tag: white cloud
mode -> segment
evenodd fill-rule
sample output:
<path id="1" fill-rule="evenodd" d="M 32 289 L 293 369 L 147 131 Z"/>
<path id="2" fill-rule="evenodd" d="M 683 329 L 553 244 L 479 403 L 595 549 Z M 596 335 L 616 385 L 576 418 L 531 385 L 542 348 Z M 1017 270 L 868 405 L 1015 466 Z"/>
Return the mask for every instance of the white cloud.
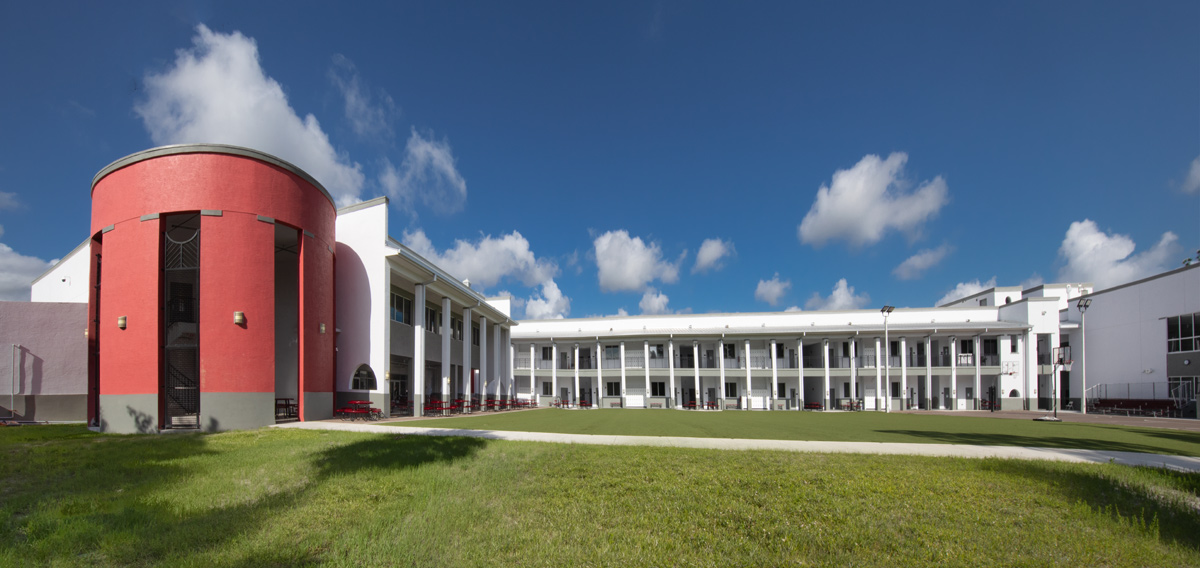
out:
<path id="1" fill-rule="evenodd" d="M 1044 283 L 1043 277 L 1039 274 L 1035 272 L 1028 278 L 1022 281 L 1021 281 L 1020 285 L 1023 290 L 1035 287 Z"/>
<path id="2" fill-rule="evenodd" d="M 0 191 L 0 210 L 15 210 L 19 205 L 16 193 Z"/>
<path id="3" fill-rule="evenodd" d="M 1110 235 L 1100 231 L 1094 221 L 1086 220 L 1071 223 L 1058 253 L 1067 263 L 1059 270 L 1059 280 L 1066 282 L 1092 282 L 1098 290 L 1125 283 L 1163 271 L 1170 267 L 1177 252 L 1178 237 L 1172 232 L 1167 231 L 1153 248 L 1134 255 L 1135 243 L 1128 236 L 1116 234 Z"/>
<path id="4" fill-rule="evenodd" d="M 948 292 L 934 304 L 937 306 L 941 306 L 953 301 L 978 293 L 996 286 L 996 278 L 993 277 L 984 283 L 977 279 L 969 282 L 961 282 L 956 285 L 955 288 Z"/>
<path id="5" fill-rule="evenodd" d="M 545 294 L 545 283 L 558 274 L 558 267 L 553 261 L 537 258 L 530 248 L 529 242 L 517 231 L 499 237 L 485 236 L 475 243 L 460 239 L 455 241 L 454 247 L 440 253 L 421 229 L 411 232 L 405 232 L 400 241 L 422 256 L 431 261 L 457 278 L 470 280 L 474 288 L 481 289 L 495 285 L 505 278 L 512 278 L 527 286 L 542 285 Z"/>
<path id="6" fill-rule="evenodd" d="M 849 286 L 846 279 L 842 278 L 836 283 L 829 297 L 823 297 L 818 293 L 814 293 L 805 304 L 805 310 L 846 310 L 862 308 L 870 302 L 869 294 L 855 295 L 855 287 Z"/>
<path id="7" fill-rule="evenodd" d="M 364 179 L 361 166 L 335 150 L 315 117 L 311 113 L 301 118 L 291 106 L 280 84 L 265 73 L 261 66 L 255 41 L 237 32 L 225 35 L 198 24 L 192 48 L 177 50 L 174 65 L 161 74 L 148 73 L 143 80 L 147 97 L 134 107 L 155 144 L 200 143 L 220 143 L 251 147 L 275 155 L 305 170 L 323 184 L 340 206 L 359 201 Z"/>
<path id="8" fill-rule="evenodd" d="M 555 282 L 551 279 L 542 283 L 540 295 L 536 294 L 530 297 L 525 306 L 525 317 L 529 319 L 562 319 L 569 315 L 570 309 L 570 298 L 563 295 Z"/>
<path id="9" fill-rule="evenodd" d="M 386 159 L 378 182 L 402 210 L 413 211 L 418 203 L 442 214 L 454 213 L 462 209 L 467 197 L 467 188 L 465 180 L 456 168 L 455 160 L 448 142 L 423 137 L 414 128 L 406 144 L 404 160 L 398 168 Z"/>
<path id="10" fill-rule="evenodd" d="M 949 245 L 943 245 L 935 249 L 928 249 L 922 250 L 905 260 L 893 270 L 893 274 L 899 279 L 904 280 L 911 280 L 919 278 L 925 271 L 941 262 L 952 249 Z"/>
<path id="11" fill-rule="evenodd" d="M 1200 193 L 1200 157 L 1196 157 L 1192 162 L 1182 188 L 1185 193 Z"/>
<path id="12" fill-rule="evenodd" d="M 391 123 L 397 112 L 396 106 L 391 96 L 380 90 L 377 104 L 369 90 L 364 87 L 353 62 L 341 54 L 333 56 L 333 64 L 328 73 L 330 79 L 343 96 L 346 117 L 355 133 L 362 137 L 371 137 L 390 138 L 393 134 Z"/>
<path id="13" fill-rule="evenodd" d="M 755 292 L 755 299 L 761 301 L 765 302 L 772 306 L 776 306 L 781 298 L 787 293 L 791 286 L 790 280 L 781 280 L 776 272 L 771 280 L 760 280 L 757 285 Z"/>
<path id="14" fill-rule="evenodd" d="M 644 315 L 651 315 L 670 314 L 671 310 L 668 307 L 669 297 L 665 294 L 661 293 L 654 288 L 649 288 L 644 294 L 638 305 Z"/>
<path id="15" fill-rule="evenodd" d="M 618 308 L 618 310 L 616 314 L 615 315 L 619 317 L 623 317 L 629 315 L 627 311 L 622 307 L 623 308 Z"/>
<path id="16" fill-rule="evenodd" d="M 798 306 L 790 306 L 783 311 L 788 312 L 797 312 L 804 311 Z"/>
<path id="17" fill-rule="evenodd" d="M 5 244 L 0 243 L 0 301 L 30 301 L 32 281 L 55 264 L 56 261 L 44 261 L 35 257 L 21 255 Z"/>
<path id="18" fill-rule="evenodd" d="M 830 186 L 822 185 L 818 190 L 815 202 L 798 227 L 798 234 L 802 243 L 820 246 L 831 240 L 844 239 L 856 247 L 880 242 L 888 230 L 895 229 L 915 239 L 925 222 L 935 216 L 948 200 L 948 187 L 940 176 L 922 183 L 912 192 L 905 192 L 908 184 L 901 175 L 908 156 L 903 152 L 891 153 L 885 161 L 876 155 L 866 155 L 852 169 L 835 171 Z"/>
<path id="19" fill-rule="evenodd" d="M 606 232 L 594 240 L 594 249 L 598 269 L 599 283 L 602 290 L 607 292 L 622 291 L 643 291 L 648 283 L 656 279 L 666 283 L 675 283 L 678 279 L 679 266 L 686 256 L 686 250 L 675 263 L 663 260 L 660 246 L 656 243 L 647 244 L 639 237 L 632 237 L 624 230 Z"/>
<path id="20" fill-rule="evenodd" d="M 718 238 L 705 239 L 697 252 L 696 262 L 691 272 L 694 274 L 700 272 L 706 272 L 710 270 L 719 270 L 723 268 L 723 260 L 736 254 L 736 252 L 732 242 L 724 241 Z"/>

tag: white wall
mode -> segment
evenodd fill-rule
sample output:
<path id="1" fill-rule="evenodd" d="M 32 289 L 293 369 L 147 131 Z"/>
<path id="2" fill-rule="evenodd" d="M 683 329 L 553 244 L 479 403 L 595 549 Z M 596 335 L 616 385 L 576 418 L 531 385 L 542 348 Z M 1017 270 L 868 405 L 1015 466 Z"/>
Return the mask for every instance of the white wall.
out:
<path id="1" fill-rule="evenodd" d="M 88 239 L 32 283 L 31 302 L 87 303 L 90 272 L 90 239 Z"/>
<path id="2" fill-rule="evenodd" d="M 389 305 L 390 293 L 389 274 L 386 257 L 393 252 L 387 245 L 388 205 L 386 199 L 351 212 L 338 214 L 335 227 L 337 240 L 336 263 L 336 276 L 337 346 L 336 388 L 341 391 L 349 389 L 354 372 L 360 364 L 367 363 L 376 375 L 378 392 L 383 392 L 387 388 L 385 374 L 388 365 Z"/>

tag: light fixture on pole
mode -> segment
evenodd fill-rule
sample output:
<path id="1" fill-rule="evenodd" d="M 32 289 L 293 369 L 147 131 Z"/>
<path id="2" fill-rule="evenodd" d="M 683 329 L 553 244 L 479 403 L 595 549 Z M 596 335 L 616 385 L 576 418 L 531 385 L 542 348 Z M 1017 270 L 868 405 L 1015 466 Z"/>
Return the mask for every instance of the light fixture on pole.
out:
<path id="1" fill-rule="evenodd" d="M 1086 361 L 1086 341 L 1085 314 L 1093 299 L 1087 298 L 1080 298 L 1077 304 L 1077 307 L 1081 315 L 1080 329 L 1081 351 L 1081 361 L 1082 365 L 1081 372 L 1081 393 L 1082 391 L 1080 412 L 1086 415 L 1087 409 L 1087 396 L 1086 373 L 1087 364 Z"/>
<path id="2" fill-rule="evenodd" d="M 884 353 L 885 357 L 885 381 L 884 388 L 887 395 L 885 398 L 885 413 L 890 413 L 891 400 L 890 391 L 890 344 L 888 332 L 888 317 L 895 307 L 886 304 L 881 310 L 884 319 L 885 337 Z"/>

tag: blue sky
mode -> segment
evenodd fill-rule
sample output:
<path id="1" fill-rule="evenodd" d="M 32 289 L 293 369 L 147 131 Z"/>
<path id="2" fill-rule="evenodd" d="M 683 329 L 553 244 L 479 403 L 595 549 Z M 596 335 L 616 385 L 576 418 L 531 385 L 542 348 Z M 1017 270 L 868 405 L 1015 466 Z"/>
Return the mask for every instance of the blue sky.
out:
<path id="1" fill-rule="evenodd" d="M 252 146 L 292 161 L 320 179 L 343 204 L 387 194 L 393 203 L 391 234 L 490 293 L 508 292 L 518 300 L 518 316 L 563 316 L 929 305 L 988 286 L 1085 279 L 1103 288 L 1172 268 L 1200 247 L 1200 5 L 1194 2 L 1116 3 L 757 3 L 356 3 L 346 6 L 301 2 L 8 3 L 0 11 L 0 299 L 28 299 L 28 281 L 87 237 L 91 176 L 116 158 L 167 142 L 220 142 Z"/>

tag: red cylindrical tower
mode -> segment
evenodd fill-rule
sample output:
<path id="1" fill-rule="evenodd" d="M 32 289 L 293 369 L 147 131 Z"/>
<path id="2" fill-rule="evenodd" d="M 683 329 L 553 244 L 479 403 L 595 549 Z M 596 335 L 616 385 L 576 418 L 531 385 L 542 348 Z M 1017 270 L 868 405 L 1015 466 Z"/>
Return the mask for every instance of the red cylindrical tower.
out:
<path id="1" fill-rule="evenodd" d="M 195 144 L 155 148 L 122 158 L 101 170 L 92 181 L 92 295 L 89 315 L 90 414 L 104 431 L 143 432 L 174 428 L 217 430 L 260 427 L 290 415 L 309 420 L 331 417 L 333 405 L 334 301 L 333 265 L 335 206 L 327 191 L 307 173 L 281 159 L 250 149 L 223 145 Z"/>

